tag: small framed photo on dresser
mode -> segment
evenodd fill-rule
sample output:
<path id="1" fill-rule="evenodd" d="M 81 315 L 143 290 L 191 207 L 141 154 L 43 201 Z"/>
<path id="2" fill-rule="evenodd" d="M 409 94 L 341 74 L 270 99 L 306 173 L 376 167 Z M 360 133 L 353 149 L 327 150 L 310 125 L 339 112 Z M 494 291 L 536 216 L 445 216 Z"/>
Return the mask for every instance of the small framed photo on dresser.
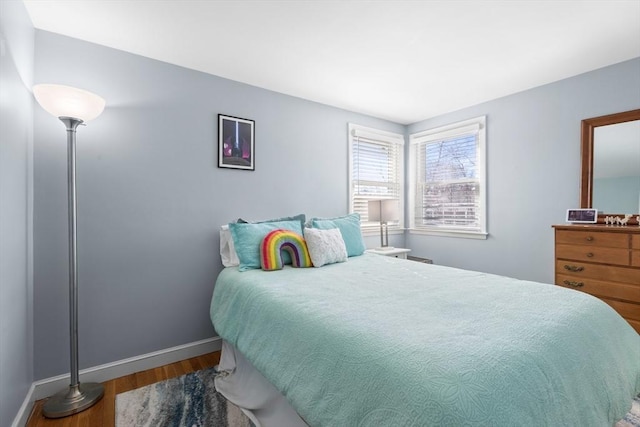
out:
<path id="1" fill-rule="evenodd" d="M 598 217 L 598 213 L 597 209 L 568 209 L 567 212 L 566 221 L 572 223 L 597 223 Z"/>
<path id="2" fill-rule="evenodd" d="M 218 116 L 218 168 L 225 168 L 251 170 L 255 170 L 255 122 L 251 120 L 220 114 Z"/>

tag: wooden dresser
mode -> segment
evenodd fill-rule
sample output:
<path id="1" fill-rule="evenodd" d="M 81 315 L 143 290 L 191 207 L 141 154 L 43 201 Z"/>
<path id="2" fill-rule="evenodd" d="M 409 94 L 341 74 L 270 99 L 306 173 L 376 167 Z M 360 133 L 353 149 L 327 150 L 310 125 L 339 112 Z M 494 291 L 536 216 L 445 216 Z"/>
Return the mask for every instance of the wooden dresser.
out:
<path id="1" fill-rule="evenodd" d="M 555 225 L 555 284 L 569 288 L 581 290 L 600 298 L 612 307 L 640 333 L 640 227 L 636 226 L 621 227 L 598 225 Z"/>

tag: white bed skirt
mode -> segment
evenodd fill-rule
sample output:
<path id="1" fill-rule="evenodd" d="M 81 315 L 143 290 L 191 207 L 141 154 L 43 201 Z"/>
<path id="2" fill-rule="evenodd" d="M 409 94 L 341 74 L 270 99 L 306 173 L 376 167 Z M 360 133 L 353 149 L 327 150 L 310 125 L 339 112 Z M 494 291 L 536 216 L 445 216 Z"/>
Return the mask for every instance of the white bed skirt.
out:
<path id="1" fill-rule="evenodd" d="M 308 427 L 285 398 L 261 373 L 257 371 L 245 357 L 230 344 L 223 340 L 222 345 L 220 362 L 218 366 L 220 373 L 215 379 L 215 389 L 231 402 L 241 408 L 257 427 Z"/>

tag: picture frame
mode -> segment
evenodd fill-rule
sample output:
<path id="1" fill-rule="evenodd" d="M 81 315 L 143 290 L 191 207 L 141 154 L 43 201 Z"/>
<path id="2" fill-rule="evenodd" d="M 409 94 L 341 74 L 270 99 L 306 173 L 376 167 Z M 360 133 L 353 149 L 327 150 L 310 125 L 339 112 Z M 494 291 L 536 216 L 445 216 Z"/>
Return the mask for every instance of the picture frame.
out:
<path id="1" fill-rule="evenodd" d="M 566 221 L 572 223 L 596 223 L 598 219 L 598 213 L 597 209 L 589 209 L 582 208 L 578 209 L 567 209 Z"/>
<path id="2" fill-rule="evenodd" d="M 225 168 L 255 171 L 255 121 L 222 114 L 218 114 L 218 168 Z"/>

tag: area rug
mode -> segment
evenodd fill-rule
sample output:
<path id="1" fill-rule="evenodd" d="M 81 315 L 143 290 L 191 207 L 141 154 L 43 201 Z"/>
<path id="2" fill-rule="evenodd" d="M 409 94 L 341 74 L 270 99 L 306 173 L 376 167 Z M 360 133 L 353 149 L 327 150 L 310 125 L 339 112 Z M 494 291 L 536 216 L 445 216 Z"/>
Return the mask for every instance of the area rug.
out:
<path id="1" fill-rule="evenodd" d="M 116 427 L 248 427 L 254 426 L 244 413 L 236 406 L 229 402 L 215 390 L 214 379 L 216 372 L 214 368 L 209 368 L 119 394 L 116 397 Z"/>
<path id="2" fill-rule="evenodd" d="M 255 427 L 246 415 L 235 405 L 228 401 L 215 390 L 214 379 L 216 372 L 214 368 L 209 368 L 116 395 L 116 427 Z M 640 427 L 640 394 L 634 399 L 632 407 L 623 420 L 616 423 L 614 427 Z"/>
<path id="3" fill-rule="evenodd" d="M 616 423 L 614 427 L 640 427 L 640 393 L 633 401 L 631 410 L 627 413 L 623 420 Z"/>

